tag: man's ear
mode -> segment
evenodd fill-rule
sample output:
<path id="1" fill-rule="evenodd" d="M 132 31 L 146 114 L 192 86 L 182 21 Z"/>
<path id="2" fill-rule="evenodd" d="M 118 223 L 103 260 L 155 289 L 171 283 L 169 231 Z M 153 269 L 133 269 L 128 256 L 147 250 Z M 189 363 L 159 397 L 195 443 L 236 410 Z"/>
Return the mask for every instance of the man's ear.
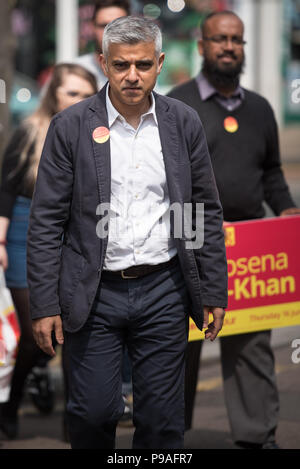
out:
<path id="1" fill-rule="evenodd" d="M 160 74 L 163 64 L 165 57 L 165 53 L 161 53 L 158 60 L 158 74 Z"/>
<path id="2" fill-rule="evenodd" d="M 99 57 L 99 62 L 104 74 L 105 74 L 106 77 L 108 72 L 107 66 L 107 63 L 105 58 L 103 54 L 100 54 Z"/>
<path id="3" fill-rule="evenodd" d="M 201 56 L 203 56 L 203 39 L 199 39 L 197 43 L 198 51 Z"/>

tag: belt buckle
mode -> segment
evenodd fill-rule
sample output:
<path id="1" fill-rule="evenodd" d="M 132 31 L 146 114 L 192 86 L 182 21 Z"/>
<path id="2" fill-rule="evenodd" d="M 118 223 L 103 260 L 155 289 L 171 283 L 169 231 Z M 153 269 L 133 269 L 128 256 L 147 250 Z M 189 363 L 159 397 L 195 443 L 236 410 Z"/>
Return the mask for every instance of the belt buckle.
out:
<path id="1" fill-rule="evenodd" d="M 131 279 L 138 278 L 138 276 L 127 276 L 124 274 L 124 270 L 122 270 L 121 273 L 121 277 L 124 279 Z"/>

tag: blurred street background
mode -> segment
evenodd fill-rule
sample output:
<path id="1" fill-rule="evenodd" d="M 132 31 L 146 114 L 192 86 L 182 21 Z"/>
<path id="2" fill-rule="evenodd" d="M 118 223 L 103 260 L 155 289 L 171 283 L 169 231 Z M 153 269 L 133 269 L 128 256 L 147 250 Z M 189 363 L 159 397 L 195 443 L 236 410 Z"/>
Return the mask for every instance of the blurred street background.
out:
<path id="1" fill-rule="evenodd" d="M 300 0 L 132 0 L 132 13 L 143 14 L 156 20 L 163 30 L 163 48 L 166 53 L 166 59 L 163 71 L 159 77 L 158 91 L 164 94 L 177 84 L 184 82 L 197 74 L 201 64 L 196 45 L 200 24 L 207 13 L 214 10 L 230 9 L 236 12 L 245 23 L 246 63 L 241 85 L 259 93 L 267 98 L 273 107 L 278 122 L 283 169 L 295 201 L 300 207 Z M 77 56 L 94 50 L 91 21 L 93 10 L 93 0 L 8 0 L 0 3 L 0 164 L 4 147 L 14 128 L 36 108 L 43 87 L 55 63 L 72 61 Z M 203 365 L 199 379 L 194 426 L 186 435 L 186 448 L 234 448 L 231 436 L 224 403 L 219 355 L 218 339 L 214 344 L 206 343 L 203 352 Z M 273 330 L 273 345 L 277 366 L 277 376 L 281 402 L 281 417 L 278 432 L 278 443 L 283 448 L 300 448 L 300 365 L 292 361 L 292 341 L 300 338 L 300 326 Z M 21 409 L 20 432 L 18 440 L 6 441 L 0 431 L 0 449 L 35 448 L 69 448 L 69 444 L 63 440 L 63 386 L 59 348 L 57 358 L 49 363 L 55 386 L 55 408 L 49 415 L 41 415 L 26 395 Z M 118 427 L 117 448 L 130 448 L 133 428 Z M 273 216 L 268 209 L 267 216 Z"/>

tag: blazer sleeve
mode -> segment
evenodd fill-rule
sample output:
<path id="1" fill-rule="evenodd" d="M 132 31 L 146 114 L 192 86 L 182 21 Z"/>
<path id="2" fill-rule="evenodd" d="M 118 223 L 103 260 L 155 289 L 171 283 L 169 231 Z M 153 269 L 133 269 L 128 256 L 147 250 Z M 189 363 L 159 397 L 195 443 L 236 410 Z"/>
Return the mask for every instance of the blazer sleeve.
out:
<path id="1" fill-rule="evenodd" d="M 204 203 L 204 227 L 200 226 L 204 231 L 204 239 L 202 247 L 193 251 L 195 256 L 201 283 L 201 293 L 203 305 L 227 308 L 228 288 L 227 265 L 226 253 L 223 226 L 223 212 L 216 184 L 203 126 L 197 114 L 195 112 L 193 122 L 191 154 L 192 188 L 192 203 L 195 208 L 197 203 Z"/>
<path id="2" fill-rule="evenodd" d="M 58 291 L 61 249 L 64 228 L 68 220 L 72 194 L 73 178 L 73 167 L 70 146 L 67 141 L 67 135 L 64 119 L 59 114 L 52 119 L 46 138 L 41 158 L 32 202 L 27 243 L 27 271 L 32 319 L 60 314 Z"/>

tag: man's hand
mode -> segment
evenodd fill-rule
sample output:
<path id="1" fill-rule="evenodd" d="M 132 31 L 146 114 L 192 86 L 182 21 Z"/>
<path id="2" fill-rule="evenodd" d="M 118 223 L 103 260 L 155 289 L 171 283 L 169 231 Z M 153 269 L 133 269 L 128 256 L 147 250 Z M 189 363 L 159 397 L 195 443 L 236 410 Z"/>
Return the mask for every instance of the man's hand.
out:
<path id="1" fill-rule="evenodd" d="M 210 306 L 204 306 L 204 317 L 203 328 L 206 329 L 205 334 L 205 339 L 210 339 L 211 341 L 215 340 L 215 339 L 222 328 L 225 315 L 225 311 L 223 308 Z M 209 313 L 213 313 L 213 322 L 209 323 L 208 324 L 209 318 Z"/>
<path id="2" fill-rule="evenodd" d="M 32 323 L 33 331 L 34 338 L 37 344 L 44 352 L 53 357 L 56 355 L 55 351 L 52 344 L 52 331 L 54 331 L 56 339 L 58 344 L 62 345 L 64 341 L 62 325 L 62 321 L 60 315 L 53 316 L 35 319 Z"/>
<path id="3" fill-rule="evenodd" d="M 280 215 L 281 216 L 296 215 L 300 214 L 300 208 L 295 207 L 291 207 L 291 208 L 286 209 L 281 212 Z"/>

